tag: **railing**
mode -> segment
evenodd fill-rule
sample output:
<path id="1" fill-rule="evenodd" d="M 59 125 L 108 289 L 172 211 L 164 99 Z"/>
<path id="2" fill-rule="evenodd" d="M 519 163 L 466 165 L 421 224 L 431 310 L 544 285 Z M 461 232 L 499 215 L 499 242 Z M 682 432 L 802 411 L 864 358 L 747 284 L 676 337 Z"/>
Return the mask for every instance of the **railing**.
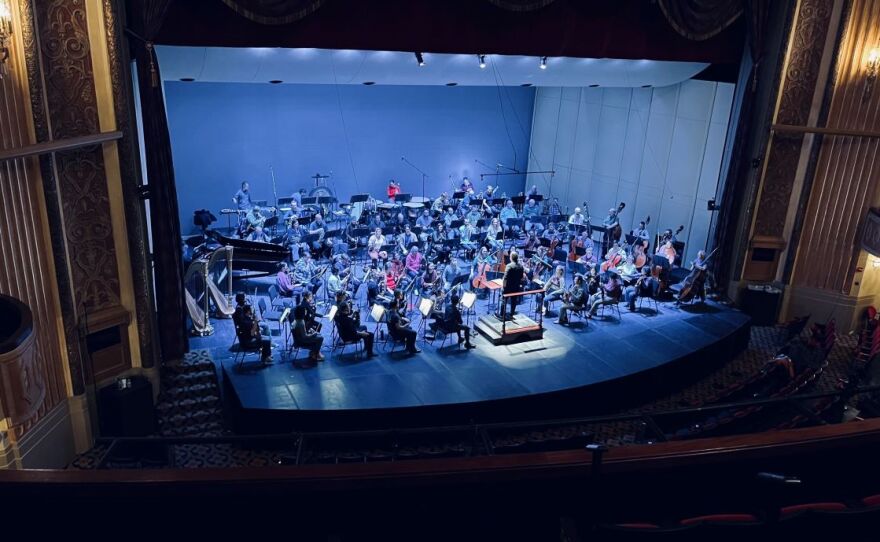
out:
<path id="1" fill-rule="evenodd" d="M 663 429 L 664 418 L 692 415 L 706 415 L 727 410 L 753 407 L 788 406 L 794 411 L 807 412 L 802 403 L 828 398 L 844 401 L 856 396 L 880 391 L 880 385 L 784 397 L 741 401 L 698 407 L 639 413 L 520 422 L 378 430 L 327 432 L 303 432 L 269 435 L 206 437 L 133 437 L 100 439 L 98 443 L 107 447 L 96 468 L 106 468 L 119 446 L 148 445 L 163 447 L 180 445 L 236 444 L 278 450 L 279 462 L 285 465 L 310 465 L 306 454 L 315 450 L 327 450 L 327 444 L 336 443 L 336 450 L 385 448 L 392 452 L 383 456 L 383 461 L 413 463 L 409 458 L 394 455 L 394 450 L 400 450 L 402 443 L 452 440 L 468 442 L 467 450 L 455 457 L 462 459 L 482 457 L 499 457 L 498 437 L 518 433 L 528 433 L 562 427 L 592 426 L 597 429 L 604 424 L 630 423 L 637 422 L 645 433 L 629 445 L 612 448 L 611 458 L 617 455 L 630 456 L 630 452 L 618 452 L 623 448 L 668 445 L 673 449 L 683 450 L 692 447 L 690 443 L 730 439 L 753 438 L 769 442 L 777 436 L 782 438 L 791 431 L 766 431 L 756 433 L 746 430 L 741 433 L 708 439 L 693 439 L 667 442 L 668 431 Z M 585 437 L 591 444 L 595 439 L 591 433 L 584 433 L 581 439 L 573 439 L 560 449 L 551 450 L 557 452 L 583 450 Z M 850 424 L 827 423 L 821 420 L 812 420 L 813 427 L 790 430 L 807 431 L 818 427 L 843 427 Z M 505 452 L 503 456 L 523 454 Z M 361 463 L 371 462 L 365 457 Z"/>
<path id="2" fill-rule="evenodd" d="M 502 321 L 502 336 L 506 335 L 506 328 L 507 320 L 506 315 L 507 299 L 523 297 L 530 295 L 539 295 L 544 293 L 544 289 L 536 289 L 527 291 L 506 293 L 501 295 L 501 308 L 500 312 Z M 540 306 L 537 312 L 538 320 L 538 328 L 543 330 L 543 311 L 541 311 Z"/>

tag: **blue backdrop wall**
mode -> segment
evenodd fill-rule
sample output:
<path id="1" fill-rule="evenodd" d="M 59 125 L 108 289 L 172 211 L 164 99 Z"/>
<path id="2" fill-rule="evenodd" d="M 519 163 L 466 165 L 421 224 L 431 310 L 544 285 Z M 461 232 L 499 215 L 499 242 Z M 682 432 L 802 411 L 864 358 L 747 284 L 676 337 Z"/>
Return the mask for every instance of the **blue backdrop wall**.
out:
<path id="1" fill-rule="evenodd" d="M 192 211 L 205 207 L 217 214 L 221 208 L 232 207 L 231 198 L 242 180 L 249 180 L 253 199 L 273 199 L 269 164 L 274 168 L 279 197 L 289 196 L 295 189 L 313 187 L 312 174 L 333 174 L 330 183 L 342 202 L 357 192 L 383 196 L 389 178 L 399 179 L 405 192 L 421 195 L 421 175 L 401 160 L 403 155 L 429 175 L 425 195 L 432 197 L 456 184 L 466 175 L 478 184 L 480 173 L 492 173 L 497 162 L 525 171 L 527 165 L 534 99 L 533 88 L 328 85 L 309 85 L 165 82 L 165 91 L 183 233 L 192 232 Z M 524 189 L 523 176 L 487 178 L 484 184 L 499 184 L 510 196 Z M 491 165 L 492 169 L 476 163 L 477 159 Z"/>

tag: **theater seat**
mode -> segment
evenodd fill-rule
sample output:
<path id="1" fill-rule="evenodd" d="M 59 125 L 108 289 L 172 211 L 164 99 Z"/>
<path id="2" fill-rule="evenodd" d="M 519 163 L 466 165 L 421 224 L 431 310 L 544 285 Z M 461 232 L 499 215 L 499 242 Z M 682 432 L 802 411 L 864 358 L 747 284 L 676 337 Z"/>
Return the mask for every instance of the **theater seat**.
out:
<path id="1" fill-rule="evenodd" d="M 692 525 L 712 523 L 713 524 L 756 524 L 760 523 L 759 519 L 755 516 L 751 514 L 735 514 L 716 514 L 692 517 L 681 520 L 679 524 L 688 526 Z"/>
<path id="2" fill-rule="evenodd" d="M 815 503 L 810 503 L 788 506 L 781 508 L 779 516 L 781 520 L 788 519 L 801 514 L 809 512 L 830 512 L 847 511 L 847 505 L 837 502 L 817 502 Z"/>

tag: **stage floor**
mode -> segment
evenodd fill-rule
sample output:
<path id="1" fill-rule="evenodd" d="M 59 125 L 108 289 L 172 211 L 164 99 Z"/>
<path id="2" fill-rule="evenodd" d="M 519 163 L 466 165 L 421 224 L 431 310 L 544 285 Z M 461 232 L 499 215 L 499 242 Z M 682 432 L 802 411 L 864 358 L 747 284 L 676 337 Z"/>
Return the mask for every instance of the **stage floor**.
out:
<path id="1" fill-rule="evenodd" d="M 249 360 L 240 371 L 233 364 L 231 321 L 216 320 L 214 336 L 190 340 L 193 348 L 208 348 L 213 358 L 222 368 L 227 391 L 241 411 L 329 412 L 474 404 L 581 389 L 638 375 L 650 376 L 647 386 L 659 386 L 655 371 L 689 358 L 688 365 L 694 366 L 694 358 L 731 359 L 748 341 L 749 317 L 740 311 L 715 303 L 680 307 L 661 302 L 659 313 L 645 303 L 643 310 L 631 313 L 621 304 L 622 321 L 614 314 L 586 321 L 575 319 L 569 328 L 555 324 L 555 318 L 544 319 L 545 333 L 543 339 L 518 344 L 495 346 L 479 335 L 472 340 L 479 346 L 471 350 L 460 349 L 453 336 L 443 349 L 418 341 L 423 353 L 410 356 L 399 348 L 392 354 L 377 341 L 377 357 L 367 360 L 349 347 L 344 355 L 324 349 L 326 360 L 313 368 L 298 368 L 282 353 L 284 338 L 274 334 L 275 363 L 266 367 Z M 471 317 L 471 325 L 487 310 L 479 304 L 477 314 Z M 308 355 L 301 351 L 298 358 Z"/>

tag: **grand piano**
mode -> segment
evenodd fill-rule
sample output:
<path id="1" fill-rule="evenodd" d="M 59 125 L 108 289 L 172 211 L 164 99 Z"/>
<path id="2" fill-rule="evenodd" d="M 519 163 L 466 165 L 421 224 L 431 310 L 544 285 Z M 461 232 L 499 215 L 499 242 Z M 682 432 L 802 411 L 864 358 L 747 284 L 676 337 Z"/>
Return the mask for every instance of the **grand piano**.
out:
<path id="1" fill-rule="evenodd" d="M 249 241 L 225 236 L 215 231 L 209 231 L 209 236 L 217 243 L 222 246 L 233 246 L 232 269 L 238 271 L 249 276 L 273 274 L 277 272 L 280 263 L 289 257 L 290 253 L 289 249 L 279 244 Z"/>

